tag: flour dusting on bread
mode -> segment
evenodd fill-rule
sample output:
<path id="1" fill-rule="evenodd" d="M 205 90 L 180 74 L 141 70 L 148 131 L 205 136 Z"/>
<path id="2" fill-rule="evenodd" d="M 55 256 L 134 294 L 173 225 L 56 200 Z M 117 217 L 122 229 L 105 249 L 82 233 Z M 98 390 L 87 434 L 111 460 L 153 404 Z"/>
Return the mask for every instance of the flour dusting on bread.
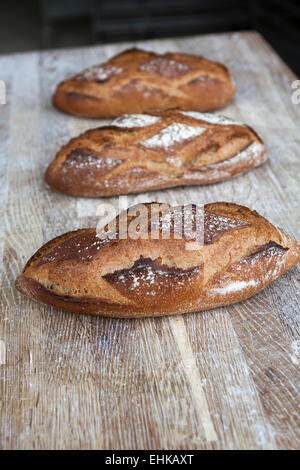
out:
<path id="1" fill-rule="evenodd" d="M 215 164 L 210 165 L 204 168 L 215 168 L 222 167 L 223 169 L 234 164 L 236 164 L 241 161 L 251 159 L 254 167 L 262 163 L 262 154 L 264 150 L 264 145 L 254 140 L 248 147 L 237 154 L 233 157 Z"/>
<path id="2" fill-rule="evenodd" d="M 252 287 L 250 286 L 254 287 L 259 283 L 251 278 L 249 281 L 246 281 L 234 280 L 223 287 L 220 287 L 212 288 L 209 293 L 214 295 L 216 294 L 223 295 L 227 295 L 231 293 L 235 293 L 247 288 Z"/>
<path id="3" fill-rule="evenodd" d="M 169 78 L 173 78 L 181 75 L 193 69 L 194 67 L 178 62 L 174 60 L 163 58 L 156 58 L 144 64 L 139 67 L 139 70 L 145 71 L 149 73 L 160 74 L 158 75 L 164 76 Z"/>
<path id="4" fill-rule="evenodd" d="M 237 125 L 244 126 L 245 124 L 238 122 L 227 117 L 226 116 L 209 113 L 203 113 L 191 111 L 182 111 L 181 114 L 198 120 L 204 121 L 211 124 L 224 125 Z"/>
<path id="5" fill-rule="evenodd" d="M 86 69 L 82 72 L 74 77 L 77 80 L 83 80 L 92 81 L 103 82 L 107 81 L 114 76 L 121 74 L 124 70 L 122 68 L 103 64 L 105 65 L 97 65 L 90 67 Z"/>
<path id="6" fill-rule="evenodd" d="M 264 270 L 264 281 L 269 281 L 275 279 L 279 274 L 284 264 L 286 259 L 287 249 L 271 241 L 269 243 L 263 246 L 254 253 L 248 256 L 236 263 L 236 266 L 234 265 L 233 269 L 239 270 L 250 275 L 252 271 L 260 265 L 263 259 L 268 268 Z"/>
<path id="7" fill-rule="evenodd" d="M 161 118 L 156 116 L 149 115 L 143 114 L 125 114 L 115 119 L 110 125 L 122 128 L 137 128 L 149 126 L 161 121 Z"/>
<path id="8" fill-rule="evenodd" d="M 207 130 L 206 128 L 189 126 L 189 125 L 178 123 L 173 123 L 162 130 L 157 134 L 146 140 L 140 143 L 144 146 L 148 148 L 162 148 L 166 150 L 171 147 L 177 143 L 181 143 L 192 139 L 203 134 Z"/>
<path id="9" fill-rule="evenodd" d="M 227 179 L 231 177 L 233 169 L 247 163 L 247 166 L 251 166 L 252 169 L 262 164 L 266 159 L 265 149 L 264 145 L 254 140 L 248 147 L 232 157 L 213 164 L 198 168 L 192 168 L 190 172 L 184 175 L 184 179 L 189 180 L 197 179 L 200 182 L 202 178 L 208 183 Z"/>
<path id="10" fill-rule="evenodd" d="M 217 282 L 217 286 L 210 288 L 209 295 L 221 295 L 225 296 L 229 294 L 242 291 L 252 287 L 259 287 L 276 279 L 284 269 L 286 261 L 286 257 L 288 250 L 274 242 L 270 241 L 270 242 L 262 246 L 255 252 L 233 263 L 229 268 L 227 272 L 220 276 Z M 261 273 L 258 279 L 252 279 L 253 273 Z M 245 279 L 236 279 L 241 276 Z"/>
<path id="11" fill-rule="evenodd" d="M 71 159 L 66 161 L 67 166 L 72 167 L 78 169 L 83 169 L 91 167 L 101 169 L 110 169 L 122 163 L 122 160 L 109 158 L 95 157 L 91 155 L 82 154 L 82 155 L 78 154 L 75 159 Z"/>
<path id="12" fill-rule="evenodd" d="M 180 206 L 166 210 L 155 220 L 151 220 L 151 228 L 166 234 L 174 233 L 181 236 L 184 235 L 188 239 L 194 238 L 205 244 L 209 244 L 213 243 L 222 235 L 228 231 L 244 227 L 250 227 L 250 223 L 238 219 L 222 216 L 206 210 L 201 206 L 191 205 Z"/>
<path id="13" fill-rule="evenodd" d="M 227 231 L 242 227 L 250 226 L 250 224 L 241 220 L 226 217 L 206 211 L 204 213 L 204 243 L 208 244 L 214 242 L 218 239 L 221 234 Z"/>

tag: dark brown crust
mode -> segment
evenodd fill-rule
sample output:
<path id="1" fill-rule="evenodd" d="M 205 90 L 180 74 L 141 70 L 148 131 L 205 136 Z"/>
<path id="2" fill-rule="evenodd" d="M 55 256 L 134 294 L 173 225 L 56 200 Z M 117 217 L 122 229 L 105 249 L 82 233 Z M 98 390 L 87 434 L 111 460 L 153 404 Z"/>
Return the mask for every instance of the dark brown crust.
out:
<path id="1" fill-rule="evenodd" d="M 29 297 L 50 306 L 61 308 L 67 311 L 122 318 L 155 316 L 204 310 L 241 301 L 251 296 L 281 276 L 298 262 L 300 257 L 300 249 L 295 239 L 273 226 L 265 219 L 247 208 L 230 203 L 216 203 L 205 206 L 206 210 L 217 215 L 245 222 L 247 224 L 235 229 L 234 236 L 230 232 L 224 229 L 221 236 L 191 253 L 184 249 L 185 240 L 148 240 L 144 241 L 114 240 L 106 245 L 91 261 L 73 255 L 58 259 L 47 258 L 51 252 L 69 240 L 90 237 L 92 242 L 95 229 L 85 229 L 60 236 L 43 246 L 28 262 L 23 272 L 16 281 L 16 288 Z"/>
<path id="2" fill-rule="evenodd" d="M 227 68 L 221 64 L 207 60 L 202 57 L 186 54 L 168 53 L 161 55 L 135 49 L 131 49 L 113 57 L 103 65 L 122 68 L 122 73 L 112 75 L 110 79 L 99 82 L 97 80 L 83 79 L 78 80 L 79 74 L 59 84 L 53 96 L 53 105 L 57 108 L 68 113 L 89 117 L 114 117 L 126 113 L 140 113 L 165 109 L 171 107 L 177 107 L 181 109 L 201 111 L 209 111 L 218 109 L 226 105 L 234 96 L 235 88 Z M 170 76 L 162 75 L 158 73 L 150 73 L 139 68 L 147 63 L 156 59 L 161 60 L 168 60 L 184 65 L 188 71 L 182 73 L 170 74 Z"/>
<path id="3" fill-rule="evenodd" d="M 140 192 L 183 185 L 207 184 L 223 181 L 243 173 L 263 163 L 266 157 L 266 151 L 261 139 L 251 127 L 245 125 L 233 124 L 226 125 L 212 124 L 174 110 L 147 114 L 160 120 L 155 123 L 144 127 L 126 128 L 113 125 L 89 130 L 81 135 L 72 139 L 59 151 L 47 170 L 45 176 L 47 184 L 53 189 L 75 196 L 99 197 Z M 143 145 L 144 141 L 158 134 L 174 124 L 178 124 L 199 129 L 207 129 L 201 135 L 177 143 L 168 148 L 148 148 Z M 98 159 L 100 169 L 95 165 L 71 166 L 75 152 L 83 148 L 92 158 Z M 257 149 L 252 153 L 247 151 L 244 157 L 239 159 L 233 157 L 255 144 Z"/>

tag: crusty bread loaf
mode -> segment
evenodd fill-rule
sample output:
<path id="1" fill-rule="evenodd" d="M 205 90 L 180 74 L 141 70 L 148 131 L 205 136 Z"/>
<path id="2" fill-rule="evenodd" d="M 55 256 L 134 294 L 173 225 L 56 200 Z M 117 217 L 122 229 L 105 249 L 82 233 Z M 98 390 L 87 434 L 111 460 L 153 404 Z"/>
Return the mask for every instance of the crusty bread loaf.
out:
<path id="1" fill-rule="evenodd" d="M 75 196 L 107 196 L 130 193 L 135 193 L 175 186 L 213 183 L 225 180 L 242 173 L 262 163 L 266 156 L 265 148 L 261 139 L 252 129 L 245 125 L 237 123 L 227 118 L 209 113 L 187 112 L 170 110 L 146 115 L 126 115 L 113 120 L 112 125 L 90 130 L 73 139 L 60 150 L 46 172 L 46 182 L 54 189 Z"/>
<path id="2" fill-rule="evenodd" d="M 161 206 L 157 203 L 135 206 L 116 218 L 115 223 L 106 227 L 106 238 L 102 237 L 105 230 L 99 232 L 92 228 L 67 233 L 52 240 L 42 247 L 29 261 L 16 282 L 17 289 L 26 295 L 45 304 L 76 312 L 114 317 L 142 317 L 198 311 L 233 303 L 248 298 L 281 276 L 299 261 L 300 251 L 296 240 L 271 224 L 261 216 L 245 207 L 230 203 L 221 202 L 205 205 L 202 213 L 195 205 L 189 206 L 189 217 L 185 211 L 182 225 L 183 206 L 171 207 Z M 202 214 L 203 224 L 196 225 L 197 214 Z M 125 238 L 124 234 L 139 232 L 139 239 L 132 236 Z M 196 241 L 191 237 L 196 226 Z"/>
<path id="3" fill-rule="evenodd" d="M 118 116 L 125 113 L 140 113 L 172 107 L 189 110 L 208 111 L 219 109 L 228 103 L 234 96 L 235 88 L 227 68 L 221 64 L 207 60 L 202 57 L 187 54 L 171 53 L 161 55 L 142 50 L 132 49 L 124 52 L 99 65 L 91 67 L 59 84 L 53 96 L 53 103 L 57 108 L 66 112 L 82 116 L 103 118 Z"/>

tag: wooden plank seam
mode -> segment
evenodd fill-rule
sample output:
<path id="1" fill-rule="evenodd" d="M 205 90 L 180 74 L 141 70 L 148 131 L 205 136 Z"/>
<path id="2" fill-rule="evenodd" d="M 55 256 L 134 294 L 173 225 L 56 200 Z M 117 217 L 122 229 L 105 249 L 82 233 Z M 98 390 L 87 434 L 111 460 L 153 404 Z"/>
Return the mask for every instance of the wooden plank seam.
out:
<path id="1" fill-rule="evenodd" d="M 209 442 L 218 440 L 217 438 L 210 414 L 205 394 L 201 382 L 195 359 L 191 348 L 184 321 L 182 316 L 177 316 L 173 317 L 170 317 L 171 326 L 173 334 L 179 348 L 182 358 L 186 375 L 191 387 L 191 389 L 195 402 L 198 407 L 207 441 Z"/>

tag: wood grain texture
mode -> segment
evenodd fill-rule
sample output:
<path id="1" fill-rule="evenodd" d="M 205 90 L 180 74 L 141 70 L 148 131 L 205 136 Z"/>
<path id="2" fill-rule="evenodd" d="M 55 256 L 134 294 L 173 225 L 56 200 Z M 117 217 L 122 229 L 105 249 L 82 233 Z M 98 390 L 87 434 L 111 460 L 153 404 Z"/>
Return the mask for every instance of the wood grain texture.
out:
<path id="1" fill-rule="evenodd" d="M 300 361 L 299 268 L 295 269 L 253 298 L 230 307 L 176 317 L 135 320 L 116 320 L 65 313 L 33 302 L 17 293 L 13 284 L 28 258 L 46 241 L 66 231 L 97 224 L 97 207 L 102 200 L 77 199 L 48 190 L 43 183 L 44 171 L 60 146 L 79 133 L 110 121 L 81 119 L 60 113 L 51 107 L 51 95 L 56 84 L 65 77 L 134 45 L 163 53 L 167 51 L 192 52 L 226 63 L 237 83 L 237 95 L 222 113 L 252 125 L 265 140 L 269 159 L 263 166 L 233 180 L 209 186 L 172 189 L 123 198 L 124 204 L 153 200 L 181 204 L 193 201 L 198 204 L 222 200 L 245 204 L 297 237 L 300 226 L 299 195 L 299 136 L 300 106 L 291 102 L 293 74 L 257 33 L 235 33 L 91 47 L 79 49 L 27 53 L 0 57 L 0 78 L 6 82 L 8 104 L 0 106 L 0 215 L 1 223 L 0 254 L 1 258 L 0 363 L 0 448 L 7 449 L 300 449 L 299 370 Z M 105 200 L 118 206 L 118 198 Z"/>

